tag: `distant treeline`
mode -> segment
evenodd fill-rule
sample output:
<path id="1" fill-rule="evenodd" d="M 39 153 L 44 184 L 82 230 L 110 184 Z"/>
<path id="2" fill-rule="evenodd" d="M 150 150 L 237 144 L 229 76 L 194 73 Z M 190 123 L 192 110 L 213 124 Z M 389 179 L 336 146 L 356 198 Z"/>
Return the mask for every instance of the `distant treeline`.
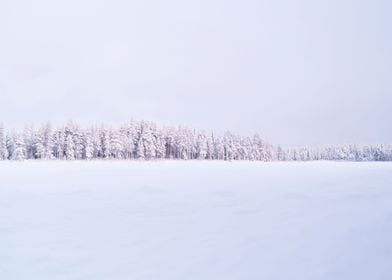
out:
<path id="1" fill-rule="evenodd" d="M 257 134 L 252 137 L 243 137 L 227 132 L 222 136 L 211 134 L 182 127 L 159 127 L 151 122 L 139 121 L 129 123 L 118 128 L 103 125 L 101 126 L 83 127 L 73 122 L 61 127 L 54 128 L 49 124 L 38 127 L 27 127 L 22 131 L 6 131 L 0 124 L 0 160 L 51 159 L 66 160 L 127 159 L 152 160 L 156 159 L 209 160 L 244 160 L 267 161 L 299 161 L 322 160 L 363 161 L 392 161 L 392 145 L 346 145 L 322 147 L 284 148 L 278 146 L 274 146 L 266 142 Z"/>

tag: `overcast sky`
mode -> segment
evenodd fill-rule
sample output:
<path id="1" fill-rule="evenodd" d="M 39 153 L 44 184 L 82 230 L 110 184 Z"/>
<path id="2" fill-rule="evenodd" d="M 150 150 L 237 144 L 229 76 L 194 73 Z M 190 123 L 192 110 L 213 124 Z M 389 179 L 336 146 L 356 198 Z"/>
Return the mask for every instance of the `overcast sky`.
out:
<path id="1" fill-rule="evenodd" d="M 122 0 L 70 0 L 64 1 L 42 0 L 5 0 L 0 2 L 0 120 L 8 127 L 21 127 L 26 124 L 50 121 L 54 124 L 64 123 L 72 119 L 83 124 L 101 122 L 121 124 L 132 118 L 152 120 L 159 124 L 186 125 L 193 128 L 218 131 L 230 130 L 245 135 L 257 132 L 273 143 L 285 145 L 301 145 L 347 143 L 383 143 L 392 141 L 392 1 L 370 0 L 287 1 L 171 0 L 162 1 L 142 0 L 138 1 Z"/>

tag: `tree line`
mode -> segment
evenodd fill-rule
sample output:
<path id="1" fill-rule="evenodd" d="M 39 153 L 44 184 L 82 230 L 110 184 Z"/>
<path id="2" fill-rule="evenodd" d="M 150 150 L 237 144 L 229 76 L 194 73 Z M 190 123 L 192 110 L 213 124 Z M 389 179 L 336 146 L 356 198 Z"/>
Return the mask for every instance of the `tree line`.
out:
<path id="1" fill-rule="evenodd" d="M 195 130 L 184 127 L 158 127 L 154 122 L 140 121 L 133 121 L 120 127 L 115 127 L 104 125 L 99 126 L 83 127 L 73 122 L 61 127 L 53 128 L 49 123 L 38 127 L 28 126 L 22 131 L 7 131 L 0 124 L 0 160 L 23 160 L 27 159 L 64 160 L 124 159 L 155 160 L 153 159 L 210 160 L 296 161 L 327 160 L 362 161 L 392 161 L 392 145 L 348 145 L 317 147 L 283 148 L 279 146 L 274 146 L 265 141 L 257 134 L 251 137 L 242 137 L 226 131 L 222 136 Z"/>

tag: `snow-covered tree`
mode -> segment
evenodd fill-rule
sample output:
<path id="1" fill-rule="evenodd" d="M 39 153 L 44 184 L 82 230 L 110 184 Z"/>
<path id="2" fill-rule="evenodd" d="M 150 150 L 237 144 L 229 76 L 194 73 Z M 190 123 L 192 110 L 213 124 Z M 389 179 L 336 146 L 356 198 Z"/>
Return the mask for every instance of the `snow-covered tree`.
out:
<path id="1" fill-rule="evenodd" d="M 89 130 L 82 134 L 83 158 L 89 160 L 93 159 L 94 155 L 94 151 L 93 136 L 93 130 Z"/>
<path id="2" fill-rule="evenodd" d="M 15 160 L 22 160 L 26 159 L 26 148 L 23 137 L 22 136 L 18 134 L 15 134 L 13 135 L 14 149 L 12 153 L 12 159 Z"/>
<path id="3" fill-rule="evenodd" d="M 6 142 L 6 137 L 4 128 L 1 122 L 0 124 L 0 160 L 4 160 L 8 159 L 8 154 Z"/>
<path id="4" fill-rule="evenodd" d="M 204 133 L 200 133 L 197 135 L 196 146 L 196 158 L 199 159 L 206 159 L 208 152 L 207 138 L 205 134 Z"/>
<path id="5" fill-rule="evenodd" d="M 66 135 L 65 144 L 65 156 L 67 160 L 74 160 L 75 158 L 75 149 L 73 140 L 73 136 L 71 133 L 67 133 Z"/>
<path id="6" fill-rule="evenodd" d="M 65 137 L 66 139 L 65 133 L 63 128 L 56 130 L 53 134 L 53 154 L 54 158 L 62 160 L 64 158 L 65 154 Z"/>
<path id="7" fill-rule="evenodd" d="M 283 160 L 305 161 L 312 160 L 370 161 L 392 161 L 392 145 L 339 145 L 319 147 L 307 147 L 285 148 L 279 146 L 275 147 L 265 141 L 257 134 L 252 137 L 242 137 L 229 132 L 225 133 L 223 137 L 194 130 L 184 127 L 168 127 L 158 128 L 155 123 L 145 121 L 137 122 L 133 121 L 126 125 L 116 128 L 104 126 L 83 128 L 76 123 L 70 122 L 66 126 L 52 129 L 51 125 L 47 124 L 38 128 L 31 126 L 26 127 L 21 133 L 6 131 L 0 124 L 0 160 L 47 159 L 79 159 L 139 159 L 143 160 L 164 159 L 200 159 L 223 160 L 256 160 L 260 161 Z"/>
<path id="8" fill-rule="evenodd" d="M 52 127 L 50 123 L 48 123 L 41 129 L 42 133 L 42 142 L 44 150 L 43 157 L 46 159 L 52 159 L 54 156 L 54 145 L 52 131 Z"/>

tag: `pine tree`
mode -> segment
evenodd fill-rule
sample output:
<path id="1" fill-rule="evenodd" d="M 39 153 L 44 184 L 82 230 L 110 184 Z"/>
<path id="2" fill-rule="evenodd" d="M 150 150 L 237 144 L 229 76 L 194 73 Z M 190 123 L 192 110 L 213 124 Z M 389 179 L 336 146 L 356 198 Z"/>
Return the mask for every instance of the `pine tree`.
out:
<path id="1" fill-rule="evenodd" d="M 69 133 L 66 135 L 65 146 L 65 156 L 67 160 L 74 160 L 75 158 L 75 153 L 74 146 L 73 137 L 71 133 Z"/>
<path id="2" fill-rule="evenodd" d="M 207 138 L 203 133 L 199 133 L 197 137 L 196 144 L 196 159 L 206 159 L 208 152 L 207 140 L 205 139 Z"/>
<path id="3" fill-rule="evenodd" d="M 26 158 L 26 149 L 25 144 L 21 135 L 16 134 L 13 136 L 14 140 L 14 149 L 12 155 L 12 159 L 15 160 L 25 160 Z"/>
<path id="4" fill-rule="evenodd" d="M 102 153 L 102 157 L 105 159 L 110 159 L 111 157 L 110 147 L 111 141 L 109 133 L 104 127 L 101 131 L 101 141 Z"/>
<path id="5" fill-rule="evenodd" d="M 91 130 L 86 132 L 85 132 L 82 137 L 83 145 L 83 158 L 89 160 L 93 159 L 94 155 L 94 147 L 92 139 L 93 131 Z"/>
<path id="6" fill-rule="evenodd" d="M 124 152 L 123 143 L 122 143 L 120 134 L 116 131 L 111 131 L 110 144 L 110 148 L 109 148 L 111 156 L 116 159 L 120 159 L 124 158 Z"/>
<path id="7" fill-rule="evenodd" d="M 8 153 L 7 149 L 5 133 L 4 128 L 1 122 L 0 124 L 0 160 L 4 160 L 8 159 Z"/>
<path id="8" fill-rule="evenodd" d="M 47 123 L 42 129 L 42 136 L 44 151 L 44 158 L 47 159 L 52 159 L 54 156 L 54 145 L 52 132 L 52 128 L 50 123 Z"/>
<path id="9" fill-rule="evenodd" d="M 64 129 L 58 129 L 60 130 L 55 131 L 53 135 L 53 154 L 56 159 L 60 159 L 61 160 L 64 158 L 65 154 L 65 134 Z"/>
<path id="10" fill-rule="evenodd" d="M 158 128 L 154 123 L 142 121 L 140 122 L 132 122 L 119 128 L 105 127 L 97 127 L 83 128 L 75 123 L 69 123 L 64 127 L 52 129 L 49 123 L 37 129 L 32 126 L 27 127 L 20 133 L 6 133 L 2 125 L 0 125 L 0 160 L 47 159 L 97 159 L 101 158 L 110 159 L 143 159 L 147 160 L 158 159 L 203 159 L 226 160 L 257 160 L 262 161 L 281 160 L 294 160 L 298 161 L 321 160 L 368 161 L 392 161 L 392 145 L 363 146 L 353 145 L 342 145 L 318 147 L 305 147 L 289 148 L 275 147 L 265 141 L 257 134 L 252 137 L 241 137 L 230 132 L 225 133 L 223 137 L 212 135 L 208 136 L 204 133 L 184 127 L 168 127 Z"/>

